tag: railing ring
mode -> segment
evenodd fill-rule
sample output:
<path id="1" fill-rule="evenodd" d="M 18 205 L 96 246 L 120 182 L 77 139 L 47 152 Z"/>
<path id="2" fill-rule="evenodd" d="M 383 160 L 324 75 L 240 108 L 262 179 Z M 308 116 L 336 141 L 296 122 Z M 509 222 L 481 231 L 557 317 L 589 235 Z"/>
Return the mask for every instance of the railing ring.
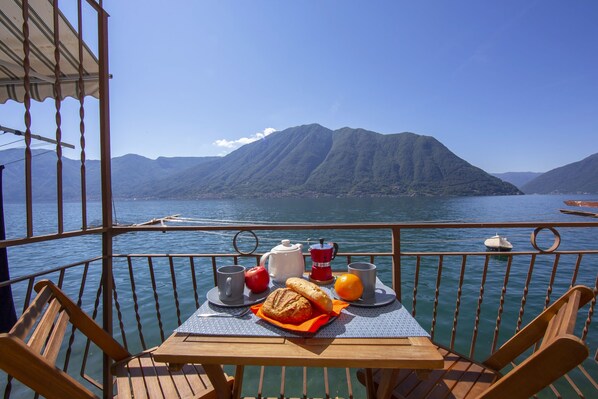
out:
<path id="1" fill-rule="evenodd" d="M 242 230 L 238 232 L 234 235 L 233 242 L 233 246 L 236 252 L 240 254 L 241 255 L 250 255 L 254 253 L 257 249 L 259 245 L 259 240 L 256 234 L 251 230 Z M 254 237 L 255 241 L 255 245 L 253 249 L 252 250 L 248 252 L 244 252 L 240 250 L 239 249 L 237 245 L 237 240 L 238 236 L 243 233 L 248 233 Z"/>
<path id="2" fill-rule="evenodd" d="M 561 239 L 560 235 L 556 229 L 552 227 L 537 227 L 531 235 L 531 243 L 534 248 L 540 252 L 545 253 L 550 253 L 556 250 L 560 245 Z M 543 229 L 548 229 L 553 233 L 554 237 L 554 241 L 551 247 L 547 249 L 543 249 L 538 246 L 536 240 L 537 240 L 537 236 Z"/>

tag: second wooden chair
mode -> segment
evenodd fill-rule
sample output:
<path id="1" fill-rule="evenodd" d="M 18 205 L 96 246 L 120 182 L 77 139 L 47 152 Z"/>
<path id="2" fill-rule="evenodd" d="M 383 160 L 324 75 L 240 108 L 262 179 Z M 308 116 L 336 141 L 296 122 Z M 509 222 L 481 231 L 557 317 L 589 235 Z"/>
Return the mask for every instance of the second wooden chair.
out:
<path id="1" fill-rule="evenodd" d="M 528 398 L 541 390 L 583 362 L 589 354 L 588 348 L 582 340 L 573 334 L 578 310 L 596 296 L 590 288 L 583 286 L 577 286 L 570 289 L 484 361 L 478 362 L 440 345 L 438 349 L 444 356 L 445 362 L 443 370 L 433 370 L 426 378 L 420 378 L 415 370 L 404 369 L 395 371 L 392 377 L 396 382 L 391 396 L 396 399 L 421 398 L 448 398 L 521 399 Z M 375 389 L 382 375 L 379 370 L 368 371 L 358 370 L 358 378 L 360 382 Z M 528 357 L 502 376 L 501 371 L 536 344 L 540 345 Z"/>

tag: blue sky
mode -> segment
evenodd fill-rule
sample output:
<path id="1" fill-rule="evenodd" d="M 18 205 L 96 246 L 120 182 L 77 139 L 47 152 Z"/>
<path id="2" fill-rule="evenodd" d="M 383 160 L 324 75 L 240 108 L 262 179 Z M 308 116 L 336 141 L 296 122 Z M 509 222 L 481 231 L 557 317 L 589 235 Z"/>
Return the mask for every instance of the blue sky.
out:
<path id="1" fill-rule="evenodd" d="M 262 133 L 315 122 L 332 129 L 348 126 L 384 133 L 412 132 L 435 137 L 461 158 L 489 172 L 526 171 L 542 172 L 582 159 L 598 151 L 598 6 L 597 0 L 482 1 L 215 1 L 125 1 L 105 0 L 104 5 L 110 14 L 111 120 L 113 157 L 134 152 L 148 157 L 220 155 L 231 151 L 232 142 L 246 142 Z M 94 158 L 94 147 L 90 144 L 88 157 Z"/>

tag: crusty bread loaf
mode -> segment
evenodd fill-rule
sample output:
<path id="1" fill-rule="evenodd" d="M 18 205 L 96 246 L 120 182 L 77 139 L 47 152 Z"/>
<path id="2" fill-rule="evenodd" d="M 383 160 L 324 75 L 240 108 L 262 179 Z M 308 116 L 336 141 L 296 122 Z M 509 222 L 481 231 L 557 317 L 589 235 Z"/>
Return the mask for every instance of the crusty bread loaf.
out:
<path id="1" fill-rule="evenodd" d="M 332 300 L 327 293 L 315 284 L 301 278 L 294 277 L 292 278 L 288 278 L 286 282 L 286 286 L 309 300 L 313 304 L 322 311 L 329 314 L 333 308 Z"/>
<path id="2" fill-rule="evenodd" d="M 280 322 L 285 323 L 300 324 L 312 317 L 312 306 L 309 301 L 298 293 L 288 288 L 279 288 L 268 295 L 261 309 L 264 314 L 269 317 Z"/>

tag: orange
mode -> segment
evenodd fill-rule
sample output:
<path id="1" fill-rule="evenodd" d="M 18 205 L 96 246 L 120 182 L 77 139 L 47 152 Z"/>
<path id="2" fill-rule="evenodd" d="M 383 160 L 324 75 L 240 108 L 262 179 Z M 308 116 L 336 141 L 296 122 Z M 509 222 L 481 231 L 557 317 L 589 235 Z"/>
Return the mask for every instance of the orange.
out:
<path id="1" fill-rule="evenodd" d="M 360 298 L 363 292 L 363 285 L 361 281 L 357 276 L 353 274 L 346 273 L 339 276 L 336 280 L 334 288 L 336 292 L 340 298 L 348 301 L 352 301 L 356 300 Z"/>

